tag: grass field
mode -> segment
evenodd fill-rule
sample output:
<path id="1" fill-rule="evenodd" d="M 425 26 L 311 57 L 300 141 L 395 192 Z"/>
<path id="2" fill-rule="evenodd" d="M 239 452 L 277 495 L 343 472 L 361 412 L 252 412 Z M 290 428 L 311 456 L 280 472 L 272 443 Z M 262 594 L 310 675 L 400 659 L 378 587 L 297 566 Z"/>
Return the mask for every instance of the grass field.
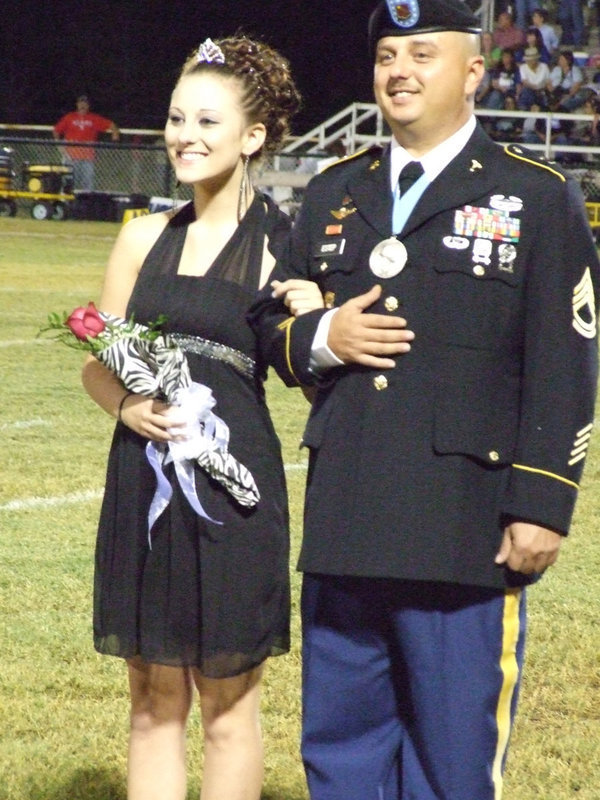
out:
<path id="1" fill-rule="evenodd" d="M 94 538 L 112 421 L 91 403 L 79 385 L 81 354 L 34 338 L 49 312 L 67 310 L 98 297 L 104 263 L 119 226 L 110 223 L 50 222 L 5 218 L 0 219 L 0 359 L 2 374 L 0 429 L 4 452 L 0 472 L 0 800 L 124 800 L 128 703 L 123 663 L 96 655 L 91 645 L 91 584 Z M 530 633 L 522 699 L 509 757 L 504 800 L 598 800 L 600 796 L 600 560 L 600 439 L 592 446 L 573 529 L 558 563 L 529 594 Z M 292 570 L 294 595 L 294 648 L 291 654 L 271 661 L 265 681 L 263 710 L 266 750 L 265 800 L 307 800 L 298 753 L 299 717 L 298 578 Z M 299 392 L 287 390 L 274 377 L 268 382 L 269 400 L 282 443 L 288 475 L 293 531 L 293 560 L 298 550 L 306 454 L 297 448 L 308 406 Z M 199 796 L 201 748 L 198 714 L 194 713 L 190 726 L 189 798 Z"/>

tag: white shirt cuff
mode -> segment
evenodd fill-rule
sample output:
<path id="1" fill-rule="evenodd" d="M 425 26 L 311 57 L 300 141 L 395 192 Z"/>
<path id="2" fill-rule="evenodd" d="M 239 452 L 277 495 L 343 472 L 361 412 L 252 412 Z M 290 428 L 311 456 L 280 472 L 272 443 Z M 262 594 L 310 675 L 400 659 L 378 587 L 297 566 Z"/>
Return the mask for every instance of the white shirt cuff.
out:
<path id="1" fill-rule="evenodd" d="M 314 372 L 324 370 L 333 367 L 340 366 L 344 364 L 331 350 L 327 345 L 327 341 L 332 317 L 339 309 L 335 308 L 325 313 L 320 320 L 312 343 L 310 361 L 310 370 Z"/>

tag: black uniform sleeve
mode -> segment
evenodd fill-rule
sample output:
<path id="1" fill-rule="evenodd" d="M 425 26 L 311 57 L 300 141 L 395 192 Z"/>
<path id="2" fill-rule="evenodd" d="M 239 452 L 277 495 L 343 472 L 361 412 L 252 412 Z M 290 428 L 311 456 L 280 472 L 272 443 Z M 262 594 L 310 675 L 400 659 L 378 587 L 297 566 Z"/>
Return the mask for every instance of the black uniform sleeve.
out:
<path id="1" fill-rule="evenodd" d="M 535 255 L 528 269 L 525 302 L 526 324 L 521 382 L 520 421 L 516 452 L 504 509 L 509 518 L 529 520 L 566 534 L 569 528 L 591 433 L 598 373 L 596 308 L 600 274 L 597 253 L 589 226 L 581 193 L 572 178 L 563 182 L 555 180 L 543 211 L 532 251 Z"/>
<path id="2" fill-rule="evenodd" d="M 315 376 L 310 370 L 310 357 L 312 345 L 318 324 L 325 311 L 321 309 L 306 313 L 297 318 L 290 315 L 283 301 L 272 298 L 271 280 L 284 281 L 291 278 L 314 280 L 310 273 L 309 242 L 307 223 L 310 213 L 310 188 L 286 248 L 279 251 L 276 265 L 269 282 L 262 290 L 249 312 L 248 321 L 258 337 L 261 360 L 266 364 L 272 365 L 287 386 L 312 385 L 316 382 Z"/>

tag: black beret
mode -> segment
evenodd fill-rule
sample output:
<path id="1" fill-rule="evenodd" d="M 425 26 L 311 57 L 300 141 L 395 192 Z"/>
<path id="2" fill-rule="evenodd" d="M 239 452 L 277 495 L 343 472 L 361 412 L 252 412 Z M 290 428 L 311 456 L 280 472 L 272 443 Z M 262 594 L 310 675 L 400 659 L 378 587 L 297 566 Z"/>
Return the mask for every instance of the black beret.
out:
<path id="1" fill-rule="evenodd" d="M 378 40 L 387 36 L 403 36 L 418 33 L 428 33 L 446 31 L 456 31 L 477 34 L 481 33 L 481 24 L 479 20 L 463 0 L 406 0 L 400 3 L 393 0 L 385 0 L 377 5 L 370 18 L 368 32 L 370 54 L 374 56 Z"/>

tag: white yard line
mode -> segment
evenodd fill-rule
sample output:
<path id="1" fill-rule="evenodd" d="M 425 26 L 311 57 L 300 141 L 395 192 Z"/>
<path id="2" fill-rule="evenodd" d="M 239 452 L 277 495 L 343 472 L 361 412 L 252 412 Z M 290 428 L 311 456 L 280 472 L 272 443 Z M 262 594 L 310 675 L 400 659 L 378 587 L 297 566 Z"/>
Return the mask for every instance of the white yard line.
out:
<path id="1" fill-rule="evenodd" d="M 114 241 L 115 235 L 110 236 L 104 235 L 98 235 L 87 233 L 64 233 L 20 231 L 0 231 L 0 238 L 4 237 L 21 238 L 59 239 L 80 240 L 89 240 Z"/>
<path id="2" fill-rule="evenodd" d="M 47 508 L 82 503 L 102 498 L 103 490 L 90 490 L 90 491 L 74 493 L 60 496 L 50 497 L 39 497 L 35 496 L 18 500 L 14 500 L 0 505 L 0 511 L 18 511 L 35 509 L 40 508 Z"/>
<path id="3" fill-rule="evenodd" d="M 20 346 L 36 345 L 35 346 L 52 344 L 54 342 L 50 339 L 33 338 L 26 340 L 8 340 L 0 341 L 0 348 L 10 348 Z"/>
<path id="4" fill-rule="evenodd" d="M 49 421 L 42 419 L 33 419 L 29 420 L 22 420 L 11 423 L 5 423 L 0 425 L 0 431 L 29 429 L 35 427 L 49 426 L 51 424 Z"/>
<path id="5" fill-rule="evenodd" d="M 0 512 L 22 511 L 26 510 L 50 508 L 60 506 L 78 504 L 100 499 L 103 494 L 103 490 L 88 490 L 90 491 L 72 493 L 53 497 L 39 497 L 35 496 L 18 500 L 13 500 L 0 505 Z M 298 463 L 285 465 L 286 472 L 294 471 L 307 470 L 307 462 Z"/>
<path id="6" fill-rule="evenodd" d="M 59 294 L 61 298 L 65 298 L 69 297 L 80 298 L 81 292 L 68 290 L 70 291 L 49 290 L 44 286 L 35 287 L 33 286 L 24 287 L 10 286 L 0 286 L 0 294 L 13 294 L 17 293 L 22 294 L 42 294 L 46 296 L 50 293 L 55 294 Z M 105 266 L 106 261 L 90 261 L 86 260 L 84 267 L 87 269 Z M 81 265 L 74 264 L 75 268 Z M 30 316 L 34 316 L 32 313 Z"/>

